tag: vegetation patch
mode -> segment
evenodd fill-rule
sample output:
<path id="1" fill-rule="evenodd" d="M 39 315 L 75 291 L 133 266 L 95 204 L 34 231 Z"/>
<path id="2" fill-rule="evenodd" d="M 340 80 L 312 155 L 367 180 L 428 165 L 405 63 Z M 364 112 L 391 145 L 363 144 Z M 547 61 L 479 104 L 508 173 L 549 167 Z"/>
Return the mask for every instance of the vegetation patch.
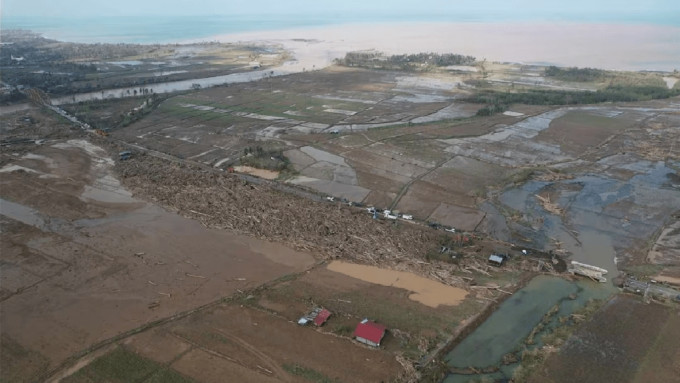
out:
<path id="1" fill-rule="evenodd" d="M 333 379 L 313 369 L 305 367 L 301 365 L 297 364 L 284 364 L 283 367 L 284 370 L 293 375 L 301 377 L 308 381 L 316 383 L 333 383 L 340 382 L 336 379 Z"/>
<path id="2" fill-rule="evenodd" d="M 66 383 L 97 382 L 142 382 L 146 383 L 157 382 L 190 383 L 194 381 L 181 375 L 175 371 L 149 359 L 140 356 L 122 347 L 119 347 L 105 355 L 98 358 L 88 365 L 69 377 L 62 381 Z"/>
<path id="3" fill-rule="evenodd" d="M 504 111 L 510 104 L 544 105 L 571 105 L 592 104 L 608 102 L 626 102 L 647 101 L 655 99 L 664 99 L 680 95 L 680 90 L 654 86 L 633 86 L 614 85 L 595 91 L 568 91 L 534 90 L 516 93 L 487 91 L 478 93 L 464 101 L 488 105 L 478 111 L 477 115 L 483 116 Z"/>
<path id="4" fill-rule="evenodd" d="M 244 148 L 244 155 L 239 159 L 242 166 L 249 166 L 260 169 L 264 169 L 283 172 L 285 171 L 294 172 L 294 170 L 288 158 L 283 155 L 283 149 L 266 149 L 261 146 L 249 147 Z"/>
<path id="5" fill-rule="evenodd" d="M 455 65 L 473 65 L 476 61 L 476 57 L 457 54 L 444 54 L 430 53 L 406 54 L 386 56 L 384 53 L 376 51 L 360 51 L 356 52 L 348 52 L 343 59 L 336 59 L 336 64 L 352 67 L 360 67 L 372 69 L 397 70 L 406 71 L 427 71 L 439 67 L 443 67 Z"/>
<path id="6" fill-rule="evenodd" d="M 552 77 L 558 80 L 576 82 L 584 82 L 601 81 L 608 77 L 608 75 L 606 71 L 600 69 L 590 68 L 580 68 L 576 67 L 562 68 L 554 66 L 550 66 L 545 69 L 545 75 L 548 77 Z"/>
<path id="7" fill-rule="evenodd" d="M 49 360 L 44 356 L 34 351 L 25 348 L 5 333 L 0 336 L 0 382 L 12 382 L 37 381 L 39 376 L 46 371 L 49 366 Z"/>

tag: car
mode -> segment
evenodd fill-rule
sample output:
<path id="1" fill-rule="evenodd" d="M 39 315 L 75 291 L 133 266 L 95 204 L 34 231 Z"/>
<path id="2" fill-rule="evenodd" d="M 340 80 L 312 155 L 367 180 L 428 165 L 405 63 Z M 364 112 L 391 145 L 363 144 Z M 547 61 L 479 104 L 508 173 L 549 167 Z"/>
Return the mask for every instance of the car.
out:
<path id="1" fill-rule="evenodd" d="M 413 218 L 413 216 L 409 214 L 403 214 L 402 213 L 401 218 L 407 220 L 412 220 Z"/>

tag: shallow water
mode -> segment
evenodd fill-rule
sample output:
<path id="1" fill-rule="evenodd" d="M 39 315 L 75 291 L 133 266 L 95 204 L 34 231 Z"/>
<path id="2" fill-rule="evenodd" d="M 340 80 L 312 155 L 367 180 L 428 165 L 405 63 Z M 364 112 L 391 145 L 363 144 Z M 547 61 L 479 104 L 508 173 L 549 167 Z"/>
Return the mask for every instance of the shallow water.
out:
<path id="1" fill-rule="evenodd" d="M 39 212 L 26 206 L 0 198 L 0 214 L 23 223 L 43 230 L 46 226 L 46 221 Z"/>

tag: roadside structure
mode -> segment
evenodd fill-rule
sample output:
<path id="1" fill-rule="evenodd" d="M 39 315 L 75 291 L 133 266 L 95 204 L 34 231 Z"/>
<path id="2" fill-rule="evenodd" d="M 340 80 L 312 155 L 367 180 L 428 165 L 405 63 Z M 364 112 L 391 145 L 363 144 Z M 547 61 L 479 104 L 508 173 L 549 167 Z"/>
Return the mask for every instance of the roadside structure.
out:
<path id="1" fill-rule="evenodd" d="M 379 347 L 382 340 L 384 336 L 386 331 L 386 327 L 384 326 L 368 320 L 369 319 L 363 319 L 357 326 L 354 333 L 354 338 L 358 341 L 369 345 L 375 347 Z"/>
<path id="2" fill-rule="evenodd" d="M 328 319 L 331 315 L 331 312 L 326 309 L 322 309 L 313 320 L 314 324 L 318 327 L 322 326 Z"/>

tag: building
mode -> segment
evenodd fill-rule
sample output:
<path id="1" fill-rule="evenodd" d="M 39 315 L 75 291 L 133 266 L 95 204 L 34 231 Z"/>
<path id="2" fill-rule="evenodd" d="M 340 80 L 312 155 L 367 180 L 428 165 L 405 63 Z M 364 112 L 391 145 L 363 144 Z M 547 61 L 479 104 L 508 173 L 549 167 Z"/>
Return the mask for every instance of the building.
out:
<path id="1" fill-rule="evenodd" d="M 500 254 L 493 254 L 489 257 L 488 262 L 491 264 L 497 266 L 502 266 L 502 265 L 505 261 L 507 257 L 506 255 Z"/>
<path id="2" fill-rule="evenodd" d="M 386 331 L 386 327 L 368 320 L 369 319 L 363 319 L 357 326 L 354 333 L 354 338 L 358 341 L 375 347 L 379 347 L 380 343 L 384 336 Z"/>
<path id="3" fill-rule="evenodd" d="M 328 319 L 331 315 L 331 312 L 326 309 L 322 309 L 316 316 L 313 321 L 315 325 L 319 327 L 323 325 Z"/>
<path id="4" fill-rule="evenodd" d="M 324 309 L 317 307 L 307 314 L 299 319 L 297 323 L 302 326 L 306 325 L 310 322 L 314 323 L 317 326 L 322 326 L 328 319 L 332 313 L 326 309 Z"/>

